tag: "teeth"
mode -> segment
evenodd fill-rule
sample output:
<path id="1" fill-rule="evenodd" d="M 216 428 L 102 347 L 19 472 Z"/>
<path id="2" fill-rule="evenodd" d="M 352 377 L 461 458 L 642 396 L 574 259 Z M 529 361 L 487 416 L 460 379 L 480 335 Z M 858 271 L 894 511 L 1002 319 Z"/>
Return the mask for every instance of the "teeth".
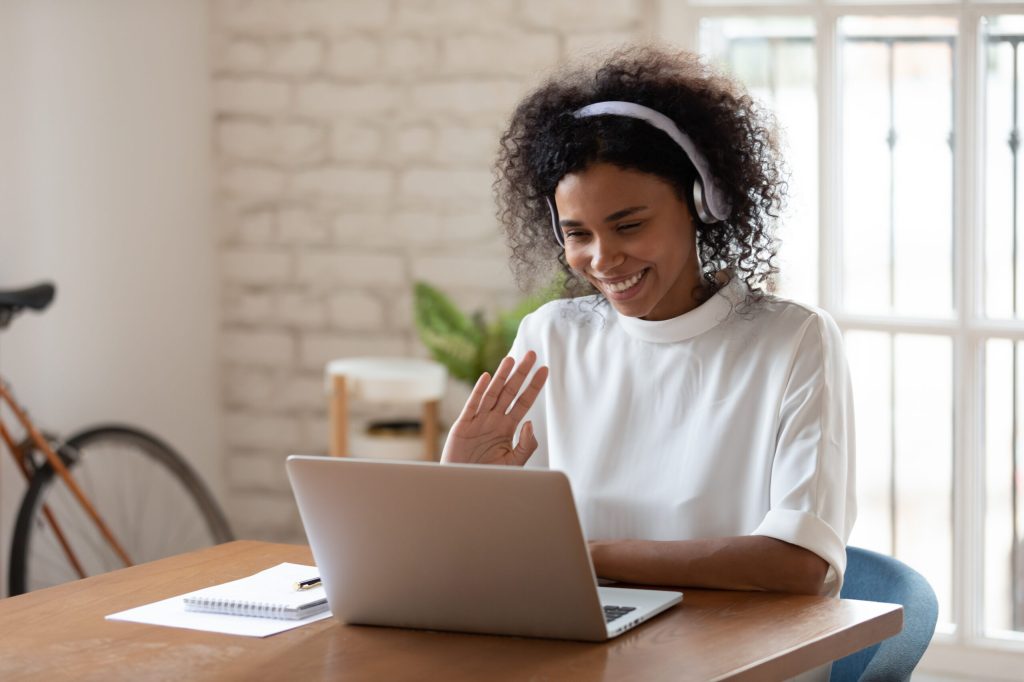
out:
<path id="1" fill-rule="evenodd" d="M 645 271 L 641 271 L 632 277 L 620 283 L 610 283 L 606 285 L 609 290 L 616 293 L 620 293 L 632 287 L 638 283 L 642 277 Z"/>

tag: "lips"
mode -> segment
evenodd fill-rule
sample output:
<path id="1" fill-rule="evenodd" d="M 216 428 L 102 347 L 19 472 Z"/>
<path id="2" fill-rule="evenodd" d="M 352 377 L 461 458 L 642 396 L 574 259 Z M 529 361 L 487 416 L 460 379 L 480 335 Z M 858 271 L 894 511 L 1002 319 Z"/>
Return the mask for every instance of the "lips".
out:
<path id="1" fill-rule="evenodd" d="M 608 296 L 617 299 L 628 298 L 637 291 L 644 280 L 649 268 L 646 268 L 638 272 L 623 279 L 619 279 L 613 282 L 599 279 L 597 281 Z"/>

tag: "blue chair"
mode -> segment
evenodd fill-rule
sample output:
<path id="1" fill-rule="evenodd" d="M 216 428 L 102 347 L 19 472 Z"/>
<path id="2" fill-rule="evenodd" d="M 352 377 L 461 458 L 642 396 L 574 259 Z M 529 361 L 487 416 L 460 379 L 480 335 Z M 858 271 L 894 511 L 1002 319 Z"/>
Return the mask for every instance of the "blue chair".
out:
<path id="1" fill-rule="evenodd" d="M 908 679 L 931 641 L 938 615 L 938 606 L 935 594 L 928 582 L 917 572 L 903 563 L 891 557 L 857 547 L 847 547 L 847 565 L 841 594 L 842 598 L 902 604 L 904 611 L 904 627 L 899 634 L 834 662 L 832 668 L 831 681 L 836 682 L 901 682 Z"/>

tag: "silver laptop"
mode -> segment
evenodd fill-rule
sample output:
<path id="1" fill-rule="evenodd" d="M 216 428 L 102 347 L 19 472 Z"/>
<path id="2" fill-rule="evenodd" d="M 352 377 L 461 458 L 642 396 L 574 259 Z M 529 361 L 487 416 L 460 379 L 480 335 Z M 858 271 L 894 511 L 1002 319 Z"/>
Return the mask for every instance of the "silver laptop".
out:
<path id="1" fill-rule="evenodd" d="M 287 458 L 287 470 L 310 545 L 334 615 L 345 623 L 594 641 L 610 639 L 680 602 L 683 594 L 673 591 L 598 587 L 566 475 L 559 471 L 490 466 L 378 461 L 294 455 Z"/>

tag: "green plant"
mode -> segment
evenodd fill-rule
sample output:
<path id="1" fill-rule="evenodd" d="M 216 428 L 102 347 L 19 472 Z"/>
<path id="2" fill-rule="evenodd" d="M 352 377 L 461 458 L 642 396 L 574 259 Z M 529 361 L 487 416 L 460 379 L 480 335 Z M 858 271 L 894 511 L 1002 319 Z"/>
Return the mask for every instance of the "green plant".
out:
<path id="1" fill-rule="evenodd" d="M 545 303 L 558 297 L 563 288 L 561 281 L 557 281 L 545 289 L 525 299 L 513 309 L 498 312 L 495 320 L 488 321 L 482 311 L 476 311 L 468 315 L 459 310 L 446 294 L 423 282 L 416 282 L 414 303 L 416 328 L 423 343 L 435 359 L 445 365 L 453 377 L 472 385 L 484 371 L 492 372 L 510 350 L 522 318 Z"/>

